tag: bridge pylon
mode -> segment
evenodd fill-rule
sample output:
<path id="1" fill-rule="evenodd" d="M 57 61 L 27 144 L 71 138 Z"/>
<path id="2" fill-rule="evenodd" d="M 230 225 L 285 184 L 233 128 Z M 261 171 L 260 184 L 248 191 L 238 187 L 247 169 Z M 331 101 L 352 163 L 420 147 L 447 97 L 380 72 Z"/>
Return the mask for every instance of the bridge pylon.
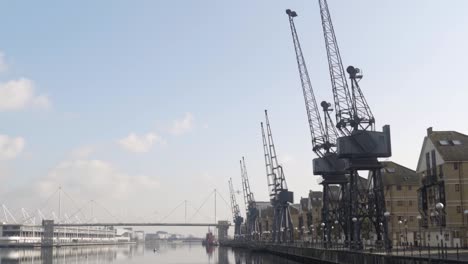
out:
<path id="1" fill-rule="evenodd" d="M 229 221 L 218 221 L 217 224 L 218 240 L 220 241 L 224 241 L 228 239 L 228 230 L 230 225 Z"/>

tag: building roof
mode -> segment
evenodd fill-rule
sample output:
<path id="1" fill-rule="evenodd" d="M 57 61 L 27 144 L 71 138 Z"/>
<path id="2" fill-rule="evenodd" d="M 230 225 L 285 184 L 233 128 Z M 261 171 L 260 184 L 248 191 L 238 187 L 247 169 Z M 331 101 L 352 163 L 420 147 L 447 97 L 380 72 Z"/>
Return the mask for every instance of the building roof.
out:
<path id="1" fill-rule="evenodd" d="M 383 167 L 381 171 L 383 186 L 394 185 L 418 185 L 420 181 L 419 177 L 415 171 L 394 162 L 390 161 L 382 161 Z"/>
<path id="2" fill-rule="evenodd" d="M 271 203 L 269 200 L 268 202 L 264 201 L 257 201 L 255 202 L 258 210 L 261 210 L 266 209 L 270 207 L 272 207 Z"/>
<path id="3" fill-rule="evenodd" d="M 464 134 L 454 131 L 432 131 L 432 128 L 428 128 L 428 136 L 424 139 L 429 138 L 439 153 L 442 157 L 444 161 L 468 161 L 468 136 Z"/>
<path id="4" fill-rule="evenodd" d="M 312 191 L 312 189 L 309 193 L 309 196 L 310 206 L 313 207 L 321 206 L 322 204 L 323 192 L 319 191 Z"/>

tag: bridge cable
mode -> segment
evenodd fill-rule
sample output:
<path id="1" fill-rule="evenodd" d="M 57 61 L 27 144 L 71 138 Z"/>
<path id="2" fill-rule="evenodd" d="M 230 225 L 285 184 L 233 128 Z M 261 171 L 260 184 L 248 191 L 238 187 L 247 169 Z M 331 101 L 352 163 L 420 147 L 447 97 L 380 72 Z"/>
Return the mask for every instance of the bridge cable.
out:
<path id="1" fill-rule="evenodd" d="M 229 210 L 231 209 L 231 206 L 230 205 L 224 198 L 221 194 L 220 192 L 217 192 L 224 202 Z"/>
<path id="2" fill-rule="evenodd" d="M 77 209 L 79 208 L 77 203 L 76 203 L 74 199 L 72 199 L 72 198 L 62 187 L 62 192 L 70 199 Z M 81 212 L 82 216 L 86 218 L 86 217 L 83 212 Z"/>
<path id="3" fill-rule="evenodd" d="M 39 211 L 40 209 L 41 211 L 47 206 L 50 201 L 55 195 L 59 190 L 59 188 L 57 188 L 54 193 L 47 198 L 45 202 L 36 207 L 40 207 Z M 31 219 L 36 216 L 36 213 L 33 214 L 33 215 L 26 219 L 25 218 L 23 224 L 26 221 Z"/>
<path id="4" fill-rule="evenodd" d="M 193 218 L 205 204 L 208 200 L 215 192 L 215 191 L 212 192 L 210 192 L 210 193 L 206 199 L 204 200 L 202 204 L 196 211 L 189 220 L 189 223 Z"/>
<path id="5" fill-rule="evenodd" d="M 207 216 L 202 214 L 201 213 L 197 211 L 196 214 L 197 214 L 202 217 L 206 219 L 210 219 L 211 218 Z M 194 211 L 198 210 L 191 204 L 188 205 L 193 209 L 194 209 Z"/>
<path id="6" fill-rule="evenodd" d="M 109 214 L 112 217 L 118 222 L 123 222 L 120 220 L 114 215 L 105 207 L 101 204 L 99 203 L 95 200 L 94 199 L 94 203 L 99 206 L 106 211 L 108 215 Z"/>
<path id="7" fill-rule="evenodd" d="M 160 220 L 160 222 L 162 222 L 168 217 L 171 215 L 172 215 L 172 213 L 182 205 L 185 203 L 185 200 L 183 201 L 178 205 L 167 215 Z"/>
<path id="8" fill-rule="evenodd" d="M 93 200 L 89 200 L 88 202 L 84 204 L 81 208 L 78 208 L 80 209 L 74 212 L 74 213 L 70 215 L 70 218 L 74 217 L 76 215 L 81 212 L 83 216 L 86 218 L 86 214 L 85 216 L 84 213 L 82 213 L 82 211 L 85 207 L 86 208 L 87 205 L 93 202 Z"/>

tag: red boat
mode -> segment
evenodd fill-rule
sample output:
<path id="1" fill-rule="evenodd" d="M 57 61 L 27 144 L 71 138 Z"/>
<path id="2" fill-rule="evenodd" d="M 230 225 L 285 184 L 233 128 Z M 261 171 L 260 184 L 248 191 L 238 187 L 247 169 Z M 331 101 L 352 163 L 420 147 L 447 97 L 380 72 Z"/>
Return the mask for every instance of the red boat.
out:
<path id="1" fill-rule="evenodd" d="M 206 233 L 206 237 L 203 241 L 202 239 L 202 245 L 207 246 L 217 246 L 218 244 L 218 243 L 211 231 L 208 231 L 207 235 Z"/>

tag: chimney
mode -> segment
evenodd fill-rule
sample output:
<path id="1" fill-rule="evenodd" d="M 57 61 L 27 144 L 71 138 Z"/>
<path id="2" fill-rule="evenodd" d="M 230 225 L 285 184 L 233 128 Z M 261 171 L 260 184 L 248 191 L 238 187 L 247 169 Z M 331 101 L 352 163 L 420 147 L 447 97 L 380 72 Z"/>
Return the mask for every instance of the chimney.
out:
<path id="1" fill-rule="evenodd" d="M 433 130 L 433 129 L 434 128 L 431 127 L 427 128 L 427 136 L 430 136 L 432 134 Z"/>

